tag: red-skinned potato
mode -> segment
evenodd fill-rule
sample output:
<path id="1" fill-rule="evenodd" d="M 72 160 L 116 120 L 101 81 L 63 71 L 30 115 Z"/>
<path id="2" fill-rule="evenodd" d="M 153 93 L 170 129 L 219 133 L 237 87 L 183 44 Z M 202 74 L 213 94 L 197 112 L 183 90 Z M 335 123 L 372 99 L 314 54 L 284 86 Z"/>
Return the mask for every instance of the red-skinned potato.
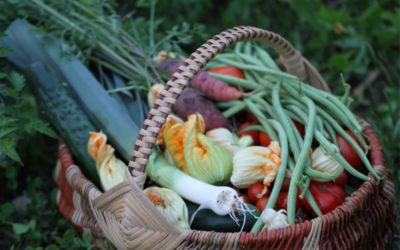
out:
<path id="1" fill-rule="evenodd" d="M 266 195 L 269 195 L 269 191 L 267 187 L 262 183 L 261 182 L 257 182 L 250 185 L 247 190 L 247 195 L 249 200 L 254 204 L 261 198 Z"/>

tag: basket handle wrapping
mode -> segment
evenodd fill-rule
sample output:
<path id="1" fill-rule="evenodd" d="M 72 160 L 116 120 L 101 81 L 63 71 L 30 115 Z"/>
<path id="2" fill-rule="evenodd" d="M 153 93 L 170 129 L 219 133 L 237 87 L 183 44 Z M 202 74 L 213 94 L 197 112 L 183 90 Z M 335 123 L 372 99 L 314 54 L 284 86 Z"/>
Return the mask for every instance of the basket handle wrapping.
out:
<path id="1" fill-rule="evenodd" d="M 216 54 L 238 42 L 243 41 L 258 41 L 267 44 L 276 50 L 280 55 L 280 60 L 283 64 L 288 72 L 299 77 L 300 80 L 307 82 L 316 87 L 329 91 L 329 88 L 320 75 L 310 63 L 286 40 L 278 34 L 258 28 L 246 26 L 240 26 L 225 31 L 217 35 L 210 39 L 189 56 L 170 78 L 164 89 L 149 112 L 141 130 L 135 143 L 132 155 L 128 167 L 131 174 L 140 187 L 143 187 L 146 176 L 144 173 L 146 165 L 159 132 L 166 119 L 177 99 L 191 80 Z"/>

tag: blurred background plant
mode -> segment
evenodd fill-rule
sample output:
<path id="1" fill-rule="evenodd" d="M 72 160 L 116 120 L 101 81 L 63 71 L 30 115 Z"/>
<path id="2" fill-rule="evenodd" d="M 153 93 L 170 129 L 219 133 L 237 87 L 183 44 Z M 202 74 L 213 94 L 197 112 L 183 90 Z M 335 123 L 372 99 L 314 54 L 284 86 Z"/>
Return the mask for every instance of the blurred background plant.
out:
<path id="1" fill-rule="evenodd" d="M 154 1 L 114 1 L 84 0 L 82 4 L 93 11 L 99 11 L 99 6 L 105 2 L 122 17 L 122 27 L 132 36 L 139 39 L 138 44 L 147 53 L 154 53 L 162 49 L 191 52 L 213 35 L 225 29 L 240 25 L 252 25 L 274 31 L 285 37 L 309 59 L 322 74 L 335 92 L 339 93 L 343 91 L 340 77 L 340 73 L 352 87 L 353 108 L 355 112 L 371 123 L 379 135 L 384 148 L 387 166 L 392 169 L 396 183 L 396 189 L 399 193 L 400 176 L 398 164 L 400 156 L 400 7 L 394 0 L 341 1 L 301 0 L 291 1 L 283 0 L 267 3 L 261 0 L 233 0 L 229 1 L 193 0 L 182 1 L 176 0 L 158 2 L 155 8 L 151 8 Z M 25 79 L 17 73 L 5 61 L 0 62 L 0 159 L 0 186 L 2 193 L 0 200 L 0 234 L 5 236 L 0 238 L 0 248 L 27 249 L 90 248 L 91 234 L 76 235 L 58 211 L 55 201 L 56 191 L 53 179 L 53 171 L 56 159 L 57 140 L 54 133 L 41 118 L 31 90 L 25 84 Z M 44 13 L 37 13 L 22 0 L 5 0 L 0 3 L 1 12 L 0 19 L 0 27 L 2 31 L 17 17 L 24 17 L 40 26 L 44 31 L 50 31 L 63 37 L 69 43 L 86 43 L 76 52 L 84 59 L 89 59 L 95 42 L 78 36 L 74 36 L 66 30 L 57 29 L 51 22 L 40 21 L 40 15 L 46 17 Z M 55 6 L 65 4 L 65 0 L 46 1 Z M 151 41 L 162 41 L 157 48 L 151 45 Z M 397 243 L 392 247 L 400 248 L 399 235 L 395 239 Z M 0 55 L 4 57 L 5 49 L 0 48 Z"/>

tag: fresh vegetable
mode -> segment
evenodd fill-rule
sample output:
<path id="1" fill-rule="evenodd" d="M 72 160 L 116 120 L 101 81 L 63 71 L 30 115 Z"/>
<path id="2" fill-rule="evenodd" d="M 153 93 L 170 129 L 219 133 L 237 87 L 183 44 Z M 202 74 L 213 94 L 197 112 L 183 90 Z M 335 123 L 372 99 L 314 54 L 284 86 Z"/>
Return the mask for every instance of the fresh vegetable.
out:
<path id="1" fill-rule="evenodd" d="M 164 89 L 164 85 L 162 84 L 154 84 L 150 89 L 148 92 L 147 97 L 148 105 L 150 108 L 152 107 L 159 96 L 161 91 Z"/>
<path id="2" fill-rule="evenodd" d="M 186 88 L 176 102 L 173 109 L 174 113 L 183 119 L 185 119 L 190 115 L 195 113 L 199 113 L 203 116 L 206 126 L 206 130 L 210 130 L 216 128 L 225 127 L 229 126 L 227 120 L 215 106 L 212 102 L 204 98 L 199 92 L 195 90 L 190 88 Z"/>
<path id="3" fill-rule="evenodd" d="M 259 136 L 257 131 L 252 131 L 240 132 L 242 130 L 243 130 L 252 125 L 251 123 L 247 122 L 243 123 L 239 126 L 239 133 L 238 134 L 240 137 L 249 136 L 253 139 L 253 145 L 259 145 Z"/>
<path id="4" fill-rule="evenodd" d="M 340 153 L 347 162 L 352 166 L 358 170 L 362 170 L 363 165 L 362 161 L 360 157 L 355 150 L 342 136 L 338 134 L 336 139 L 337 139 L 338 146 L 340 151 Z M 360 144 L 356 137 L 355 136 L 351 131 L 347 130 L 346 131 L 346 132 L 350 137 L 358 143 L 356 144 Z"/>
<path id="5" fill-rule="evenodd" d="M 249 209 L 245 213 L 237 215 L 237 219 L 236 223 L 229 215 L 222 216 L 216 215 L 213 211 L 205 209 L 198 211 L 199 206 L 191 202 L 187 202 L 190 217 L 194 216 L 191 225 L 191 229 L 196 230 L 200 230 L 222 232 L 229 232 L 250 231 L 251 227 L 255 222 L 257 217 L 261 215 L 257 208 L 249 204 L 245 204 Z"/>
<path id="6" fill-rule="evenodd" d="M 190 87 L 194 88 L 201 92 L 209 98 L 213 100 L 220 101 L 234 100 L 238 99 L 242 97 L 242 93 L 235 87 L 231 86 L 224 82 L 211 76 L 206 72 L 202 70 L 194 76 L 190 83 Z M 159 65 L 158 67 L 162 72 L 167 70 L 171 73 L 175 72 L 183 62 L 181 61 L 175 61 L 167 60 Z"/>
<path id="7" fill-rule="evenodd" d="M 213 73 L 226 75 L 242 79 L 245 79 L 245 76 L 243 71 L 239 69 L 232 66 L 218 66 L 220 67 L 216 67 L 209 69 L 208 68 L 208 72 L 212 72 Z"/>
<path id="8" fill-rule="evenodd" d="M 259 134 L 259 144 L 262 146 L 268 147 L 270 144 L 272 140 L 268 134 L 264 132 L 260 131 Z"/>
<path id="9" fill-rule="evenodd" d="M 149 187 L 143 190 L 143 191 L 147 196 L 150 200 L 166 219 L 171 224 L 183 229 L 189 229 L 190 227 L 188 223 L 188 209 L 185 203 L 182 199 L 178 194 L 171 190 L 166 188 L 153 187 Z"/>
<path id="10" fill-rule="evenodd" d="M 280 155 L 280 147 L 278 142 L 272 142 L 269 147 L 252 146 L 239 150 L 235 155 L 233 161 L 233 170 L 231 178 L 231 183 L 235 186 L 239 188 L 246 188 L 255 182 L 262 181 L 264 185 L 269 186 L 274 180 L 281 162 Z"/>
<path id="11" fill-rule="evenodd" d="M 322 183 L 318 182 L 311 181 L 309 186 L 309 190 L 314 197 L 315 201 L 322 213 L 322 214 L 326 214 L 334 209 L 338 206 L 342 204 L 345 198 L 345 192 L 343 188 L 333 183 L 327 182 Z M 315 216 L 316 214 L 306 199 L 300 199 L 301 206 L 307 211 Z"/>
<path id="12" fill-rule="evenodd" d="M 329 174 L 335 179 L 341 175 L 344 170 L 344 169 L 336 159 L 326 153 L 321 147 L 317 147 L 313 152 L 311 157 L 312 159 L 312 165 L 311 167 L 316 170 Z M 319 177 L 315 177 L 310 179 L 323 182 L 327 180 L 321 179 L 317 178 Z M 337 146 L 333 145 L 331 145 L 335 147 Z"/>
<path id="13" fill-rule="evenodd" d="M 280 192 L 278 198 L 274 207 L 276 209 L 282 209 L 286 210 L 287 208 L 288 192 Z M 268 194 L 264 196 L 256 202 L 256 207 L 261 210 L 259 211 L 264 211 L 265 208 L 269 200 L 269 196 Z M 295 207 L 296 211 L 300 208 L 300 203 L 299 199 L 296 199 Z"/>
<path id="14" fill-rule="evenodd" d="M 226 149 L 232 154 L 232 156 L 240 149 L 248 146 L 252 144 L 252 138 L 249 136 L 244 136 L 239 139 L 238 137 L 227 129 L 225 128 L 217 128 L 212 130 L 211 130 L 206 133 L 206 136 Z"/>
<path id="15" fill-rule="evenodd" d="M 163 137 L 166 147 L 166 149 L 172 157 L 177 165 L 185 172 L 191 176 L 211 184 L 222 183 L 226 183 L 229 179 L 232 172 L 232 157 L 230 152 L 218 143 L 213 141 L 203 134 L 205 129 L 204 125 L 204 121 L 201 114 L 191 114 L 185 123 L 179 123 L 172 125 L 169 124 L 176 121 L 170 120 L 164 125 L 163 132 L 164 136 Z"/>
<path id="16" fill-rule="evenodd" d="M 171 166 L 162 156 L 157 150 L 154 150 L 149 160 L 146 170 L 147 175 L 154 181 L 160 185 L 174 191 L 184 198 L 199 205 L 198 210 L 205 209 L 211 209 L 216 214 L 221 216 L 228 215 L 234 216 L 235 213 L 240 213 L 249 210 L 235 190 L 229 187 L 223 186 L 214 186 L 198 180 L 184 173 L 174 166 Z"/>
<path id="17" fill-rule="evenodd" d="M 117 185 L 123 182 L 126 173 L 127 167 L 121 160 L 117 159 L 114 153 L 115 152 L 114 148 L 107 143 L 107 139 L 106 135 L 100 132 L 91 132 L 87 147 L 89 154 L 95 162 L 100 179 L 101 184 L 104 190 L 107 191 Z"/>
<path id="18" fill-rule="evenodd" d="M 348 179 L 348 175 L 347 171 L 344 170 L 333 182 L 338 185 L 342 187 L 344 187 L 347 183 Z"/>
<path id="19" fill-rule="evenodd" d="M 267 196 L 264 196 L 256 201 L 256 205 L 257 209 L 261 210 L 259 211 L 264 211 L 267 204 L 269 200 L 269 196 L 265 195 Z"/>
<path id="20" fill-rule="evenodd" d="M 262 231 L 275 229 L 282 228 L 289 226 L 289 225 L 287 217 L 285 210 L 279 210 L 277 211 L 271 208 L 267 208 L 263 213 L 262 215 L 262 219 L 264 224 Z"/>
<path id="21" fill-rule="evenodd" d="M 254 114 L 247 112 L 245 115 L 245 120 L 250 123 L 253 124 L 258 124 L 260 123 L 259 120 Z"/>
<path id="22" fill-rule="evenodd" d="M 255 203 L 265 195 L 268 195 L 269 193 L 268 187 L 264 185 L 264 184 L 260 182 L 257 182 L 250 185 L 247 190 L 247 195 L 250 202 Z"/>

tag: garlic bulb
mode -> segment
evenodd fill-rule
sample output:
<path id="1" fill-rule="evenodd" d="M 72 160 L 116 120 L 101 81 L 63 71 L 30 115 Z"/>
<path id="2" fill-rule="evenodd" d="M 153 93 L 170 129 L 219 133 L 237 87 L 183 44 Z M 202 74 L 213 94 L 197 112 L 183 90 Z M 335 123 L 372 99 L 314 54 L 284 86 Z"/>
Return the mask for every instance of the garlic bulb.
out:
<path id="1" fill-rule="evenodd" d="M 148 197 L 152 203 L 156 206 L 157 210 L 161 212 L 168 222 L 180 228 L 185 229 L 189 229 L 190 227 L 188 223 L 188 210 L 186 205 L 183 200 L 178 194 L 171 190 L 166 188 L 153 187 L 149 187 L 144 190 L 144 192 Z"/>
<path id="2" fill-rule="evenodd" d="M 262 220 L 264 224 L 263 230 L 261 231 L 274 229 L 287 227 L 289 225 L 286 213 L 286 211 L 282 209 L 278 211 L 275 211 L 275 210 L 271 208 L 266 208 L 268 209 L 265 209 L 261 216 L 262 216 Z"/>
<path id="3" fill-rule="evenodd" d="M 243 136 L 243 137 L 239 139 L 235 134 L 231 133 L 228 129 L 224 128 L 217 128 L 207 132 L 206 135 L 209 138 L 213 141 L 216 142 L 226 149 L 233 155 L 241 148 L 243 148 L 251 145 L 253 141 L 251 136 Z"/>
<path id="4" fill-rule="evenodd" d="M 314 169 L 331 175 L 333 179 L 337 178 L 344 170 L 343 166 L 336 160 L 331 156 L 325 153 L 321 147 L 317 147 L 313 152 L 311 157 L 312 159 L 312 168 Z M 318 181 L 326 181 L 328 180 L 320 179 L 314 176 L 313 180 Z"/>
<path id="5" fill-rule="evenodd" d="M 119 184 L 124 181 L 125 173 L 127 167 L 124 162 L 119 159 L 117 159 L 114 153 L 115 149 L 110 145 L 105 143 L 108 141 L 106 135 L 100 132 L 91 132 L 88 144 L 88 151 L 91 157 L 95 160 L 102 187 L 106 191 Z"/>
<path id="6" fill-rule="evenodd" d="M 149 107 L 151 108 L 152 107 L 159 96 L 161 91 L 164 89 L 164 85 L 162 84 L 156 84 L 151 87 L 150 91 L 148 91 L 147 99 Z"/>
<path id="7" fill-rule="evenodd" d="M 233 170 L 231 178 L 231 183 L 235 186 L 239 188 L 246 188 L 253 183 L 260 181 L 263 181 L 263 185 L 269 186 L 273 182 L 275 178 L 281 161 L 280 156 L 280 147 L 278 142 L 272 141 L 269 147 L 253 146 L 241 149 L 234 155 L 233 162 Z"/>

